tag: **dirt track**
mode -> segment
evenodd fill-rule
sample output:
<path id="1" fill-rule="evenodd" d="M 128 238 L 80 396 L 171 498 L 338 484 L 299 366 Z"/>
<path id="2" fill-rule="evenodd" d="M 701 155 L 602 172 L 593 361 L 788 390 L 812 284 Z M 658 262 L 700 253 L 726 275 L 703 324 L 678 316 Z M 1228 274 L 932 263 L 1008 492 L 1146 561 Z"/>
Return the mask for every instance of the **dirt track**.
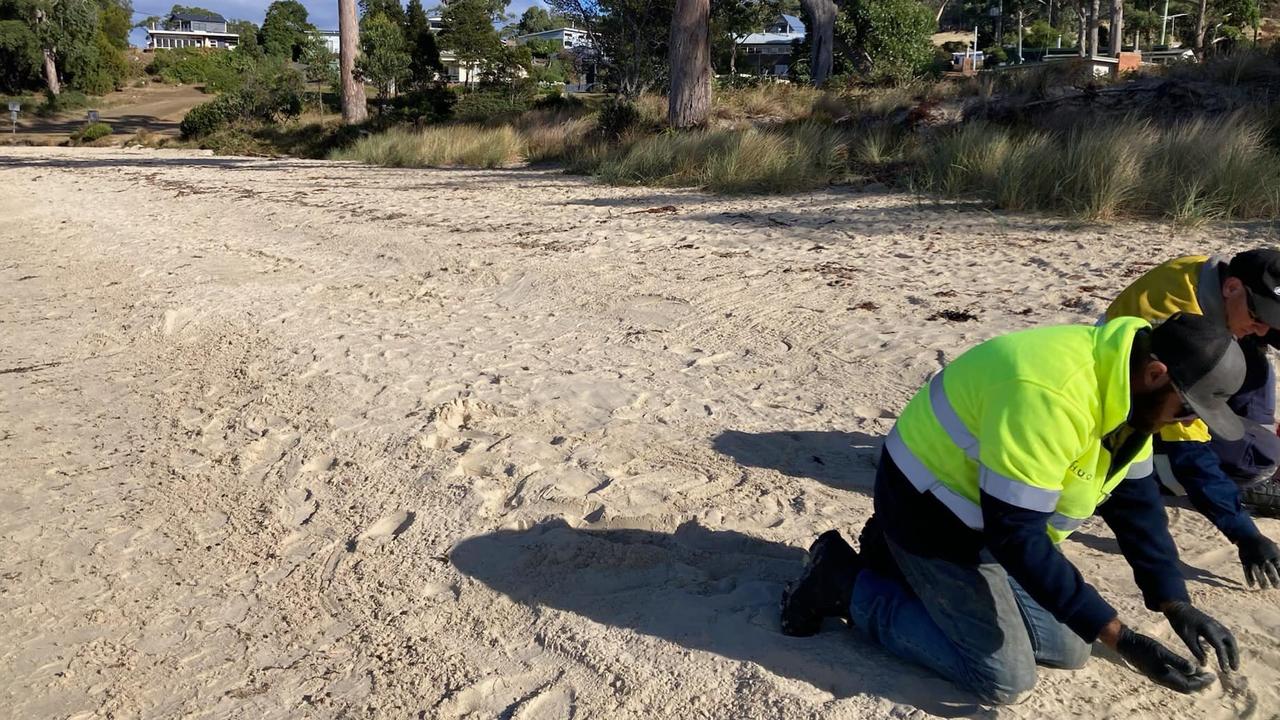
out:
<path id="1" fill-rule="evenodd" d="M 179 123 L 191 108 L 213 98 L 193 86 L 152 85 L 144 88 L 131 88 L 105 96 L 99 109 L 100 121 L 110 124 L 115 135 L 130 135 L 143 130 L 151 133 L 176 137 L 179 133 Z M 16 136 L 10 135 L 8 117 L 4 118 L 3 127 L 5 131 L 0 141 L 36 144 L 58 144 L 86 123 L 87 110 L 79 110 L 48 118 L 37 117 L 31 107 L 24 107 L 18 123 Z"/>

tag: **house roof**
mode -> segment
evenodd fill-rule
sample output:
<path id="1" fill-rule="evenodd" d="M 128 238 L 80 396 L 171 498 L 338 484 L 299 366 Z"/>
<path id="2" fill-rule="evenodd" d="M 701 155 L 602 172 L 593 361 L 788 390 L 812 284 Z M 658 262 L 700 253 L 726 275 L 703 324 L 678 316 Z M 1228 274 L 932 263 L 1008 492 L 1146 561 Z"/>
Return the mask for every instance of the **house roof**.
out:
<path id="1" fill-rule="evenodd" d="M 781 17 L 790 29 L 791 33 L 804 35 L 806 31 L 806 26 L 798 17 L 786 14 L 782 14 Z"/>
<path id="2" fill-rule="evenodd" d="M 174 13 L 169 16 L 173 19 L 182 21 L 211 22 L 216 22 L 225 23 L 226 21 L 224 17 L 217 13 L 209 14 L 187 13 Z"/>
<path id="3" fill-rule="evenodd" d="M 742 45 L 790 45 L 791 43 L 800 41 L 803 38 L 794 34 L 780 33 L 752 33 L 742 38 L 738 43 Z"/>

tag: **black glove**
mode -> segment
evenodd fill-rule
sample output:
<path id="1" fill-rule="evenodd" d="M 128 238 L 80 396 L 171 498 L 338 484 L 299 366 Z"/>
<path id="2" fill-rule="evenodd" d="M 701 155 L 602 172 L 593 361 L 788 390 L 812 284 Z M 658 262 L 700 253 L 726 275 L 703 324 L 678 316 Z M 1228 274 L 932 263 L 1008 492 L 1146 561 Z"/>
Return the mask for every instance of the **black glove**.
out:
<path id="1" fill-rule="evenodd" d="M 1234 636 L 1216 620 L 1184 601 L 1176 601 L 1168 604 L 1163 611 L 1175 632 L 1189 648 L 1201 666 L 1205 665 L 1207 658 L 1203 643 L 1207 643 L 1216 653 L 1221 671 L 1238 670 L 1239 666 L 1237 646 Z"/>
<path id="2" fill-rule="evenodd" d="M 1154 639 L 1123 627 L 1116 645 L 1117 652 L 1140 672 L 1157 684 L 1182 693 L 1190 693 L 1207 687 L 1214 680 L 1213 675 L 1200 670 L 1189 660 L 1173 652 Z"/>
<path id="3" fill-rule="evenodd" d="M 1255 584 L 1264 589 L 1280 587 L 1280 550 L 1273 541 L 1259 534 L 1245 537 L 1238 541 L 1237 545 L 1247 584 L 1252 588 Z"/>

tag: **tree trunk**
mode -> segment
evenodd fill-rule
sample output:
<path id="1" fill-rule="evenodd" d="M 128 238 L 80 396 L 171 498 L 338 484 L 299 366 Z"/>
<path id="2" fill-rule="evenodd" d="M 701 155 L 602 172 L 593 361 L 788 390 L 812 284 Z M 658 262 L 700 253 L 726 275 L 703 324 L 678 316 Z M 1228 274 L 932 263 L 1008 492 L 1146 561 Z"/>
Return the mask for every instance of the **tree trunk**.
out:
<path id="1" fill-rule="evenodd" d="M 44 62 L 45 76 L 48 91 L 51 96 L 56 96 L 60 94 L 60 83 L 57 74 L 55 55 L 54 51 L 46 48 L 43 52 Z"/>
<path id="2" fill-rule="evenodd" d="M 1123 15 L 1124 11 L 1123 0 L 1111 0 L 1110 55 L 1118 57 L 1122 49 L 1123 31 Z"/>
<path id="3" fill-rule="evenodd" d="M 834 27 L 837 9 L 833 0 L 801 0 L 801 4 L 808 17 L 810 38 L 812 44 L 811 67 L 811 76 L 814 86 L 820 86 L 824 84 L 832 72 L 834 35 Z"/>
<path id="4" fill-rule="evenodd" d="M 1203 58 L 1204 54 L 1204 43 L 1207 27 L 1207 0 L 1200 0 L 1198 10 L 1195 43 L 1194 45 L 1197 56 Z"/>
<path id="5" fill-rule="evenodd" d="M 939 24 L 945 11 L 947 4 L 948 0 L 943 0 L 936 13 L 935 14 L 935 24 Z"/>
<path id="6" fill-rule="evenodd" d="M 677 0 L 672 19 L 669 40 L 670 83 L 669 102 L 669 122 L 672 127 L 683 128 L 704 125 L 709 117 L 711 108 L 711 75 L 709 21 L 710 0 Z"/>
<path id="7" fill-rule="evenodd" d="M 736 66 L 736 58 L 739 44 L 735 39 L 732 43 L 729 68 L 731 79 L 731 81 L 736 82 L 737 77 Z M 1256 43 L 1256 37 L 1255 39 L 1255 45 Z"/>
<path id="8" fill-rule="evenodd" d="M 1088 57 L 1094 57 L 1098 55 L 1098 50 L 1100 14 L 1100 0 L 1089 0 L 1088 21 Z"/>
<path id="9" fill-rule="evenodd" d="M 1082 57 L 1087 56 L 1088 21 L 1084 3 L 1086 0 L 1076 0 L 1077 28 L 1077 42 L 1078 54 Z"/>
<path id="10" fill-rule="evenodd" d="M 359 46 L 359 31 L 355 0 L 339 0 L 339 29 L 340 49 L 339 53 L 343 120 L 344 124 L 356 124 L 364 122 L 368 117 L 367 102 L 363 82 L 356 77 L 355 64 Z"/>

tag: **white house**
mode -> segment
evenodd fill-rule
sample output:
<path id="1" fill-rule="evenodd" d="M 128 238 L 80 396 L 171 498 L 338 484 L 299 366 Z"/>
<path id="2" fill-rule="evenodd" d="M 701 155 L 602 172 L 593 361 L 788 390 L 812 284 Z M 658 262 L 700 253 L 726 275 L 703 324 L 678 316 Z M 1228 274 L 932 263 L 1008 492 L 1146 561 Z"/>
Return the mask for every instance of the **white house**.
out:
<path id="1" fill-rule="evenodd" d="M 339 54 L 340 48 L 339 30 L 320 30 L 316 33 L 324 43 L 329 51 L 335 55 Z"/>
<path id="2" fill-rule="evenodd" d="M 563 27 L 550 30 L 518 36 L 513 39 L 518 43 L 522 45 L 534 40 L 558 42 L 563 49 L 588 48 L 593 47 L 589 35 L 586 31 L 570 27 Z"/>
<path id="3" fill-rule="evenodd" d="M 782 14 L 762 32 L 737 37 L 739 57 L 736 64 L 740 71 L 748 68 L 761 75 L 775 75 L 784 76 L 788 74 L 793 44 L 803 40 L 806 34 L 806 27 L 800 19 L 792 15 Z"/>
<path id="4" fill-rule="evenodd" d="M 161 27 L 157 28 L 154 22 L 147 30 L 146 50 L 150 50 L 186 47 L 198 47 L 232 49 L 238 45 L 239 34 L 227 32 L 226 19 L 217 14 L 172 13 L 163 22 Z"/>

